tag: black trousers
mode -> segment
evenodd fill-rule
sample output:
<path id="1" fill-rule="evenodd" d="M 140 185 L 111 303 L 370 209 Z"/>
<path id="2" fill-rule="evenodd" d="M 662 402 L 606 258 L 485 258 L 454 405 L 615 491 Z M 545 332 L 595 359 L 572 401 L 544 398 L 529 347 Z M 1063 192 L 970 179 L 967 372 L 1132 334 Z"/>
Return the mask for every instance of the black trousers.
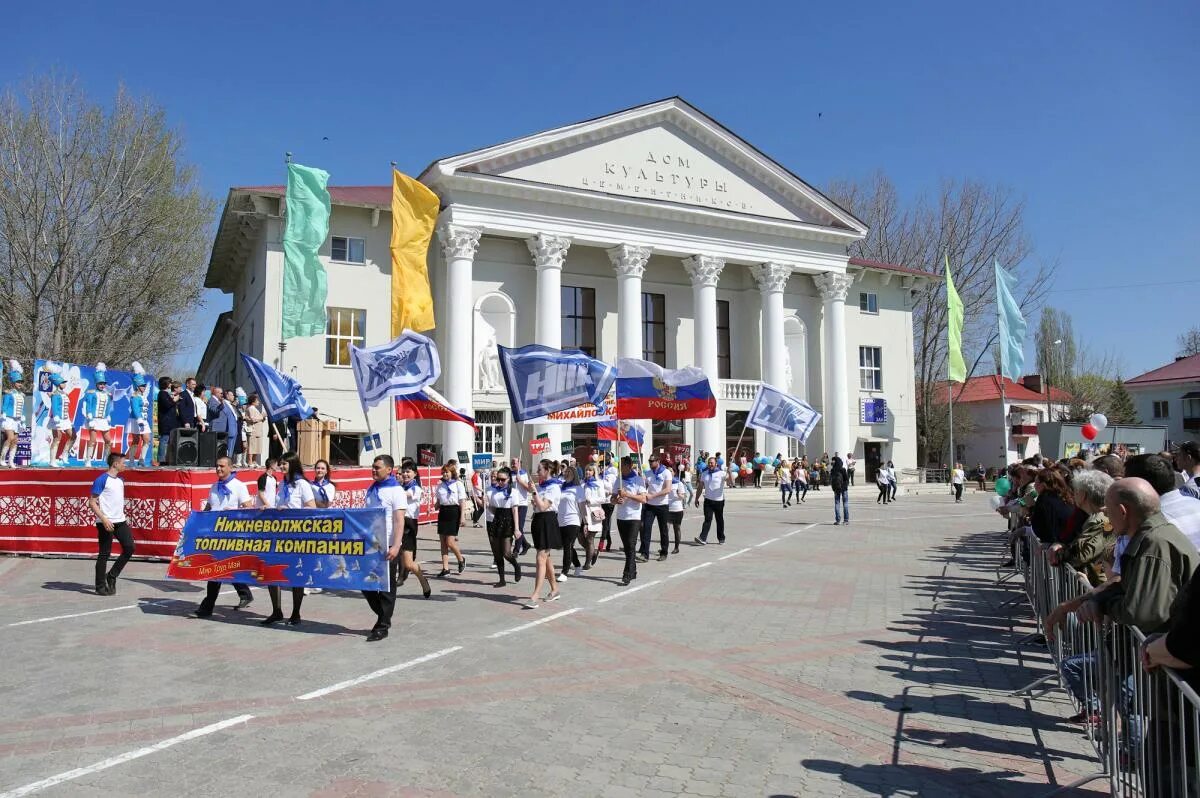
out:
<path id="1" fill-rule="evenodd" d="M 641 554 L 648 559 L 650 555 L 650 543 L 653 532 L 653 526 L 656 520 L 659 527 L 660 537 L 660 554 L 665 556 L 669 553 L 670 536 L 668 525 L 668 505 L 651 505 L 647 503 L 643 505 L 642 518 L 642 527 L 640 531 Z"/>
<path id="2" fill-rule="evenodd" d="M 131 531 L 127 523 L 123 521 L 114 524 L 111 532 L 107 531 L 102 524 L 96 523 L 98 538 L 98 554 L 95 566 L 95 584 L 97 588 L 105 587 L 107 576 L 116 579 L 134 553 L 134 543 Z M 109 571 L 107 565 L 111 552 L 114 536 L 121 545 L 121 553 Z"/>
<path id="3" fill-rule="evenodd" d="M 219 594 L 224 583 L 214 581 L 206 582 L 206 596 L 201 605 L 201 609 L 211 612 L 215 606 Z M 253 598 L 250 589 L 247 585 L 234 582 L 233 586 L 240 599 L 248 599 Z"/>
<path id="4" fill-rule="evenodd" d="M 714 518 L 716 519 L 717 540 L 722 542 L 725 540 L 724 523 L 723 513 L 725 501 L 704 499 L 704 520 L 699 538 L 703 541 L 707 541 L 709 531 Z"/>
<path id="5" fill-rule="evenodd" d="M 581 525 L 565 525 L 560 527 L 560 535 L 562 540 L 563 556 L 562 571 L 566 573 L 572 566 L 577 567 L 582 565 L 575 551 L 575 544 L 579 536 L 581 529 Z"/>
<path id="6" fill-rule="evenodd" d="M 964 485 L 961 483 L 957 483 L 953 485 L 956 501 L 961 501 Z"/>
<path id="7" fill-rule="evenodd" d="M 611 521 L 615 509 L 615 505 L 611 503 L 603 503 L 602 507 L 604 511 L 604 518 L 601 531 L 600 541 L 605 542 L 605 549 L 611 549 L 612 538 L 611 537 Z"/>
<path id="8" fill-rule="evenodd" d="M 636 579 L 637 573 L 635 554 L 637 547 L 637 539 L 642 525 L 640 520 L 625 520 L 617 519 L 618 532 L 625 554 L 625 568 L 622 576 L 628 580 Z"/>
<path id="9" fill-rule="evenodd" d="M 855 485 L 855 470 L 857 470 L 853 468 L 848 469 L 849 483 L 850 487 Z"/>
<path id="10" fill-rule="evenodd" d="M 390 588 L 386 591 L 361 591 L 372 611 L 376 613 L 377 619 L 372 630 L 386 630 L 390 628 L 396 600 L 396 592 L 402 566 L 402 553 L 389 563 L 389 574 Z"/>
<path id="11" fill-rule="evenodd" d="M 879 489 L 879 495 L 877 498 L 877 503 L 881 502 L 885 504 L 889 503 L 890 491 L 890 485 L 887 483 L 882 483 L 878 485 Z"/>
<path id="12" fill-rule="evenodd" d="M 763 469 L 759 468 L 755 468 L 754 473 L 754 486 L 757 488 L 762 488 L 762 483 Z"/>

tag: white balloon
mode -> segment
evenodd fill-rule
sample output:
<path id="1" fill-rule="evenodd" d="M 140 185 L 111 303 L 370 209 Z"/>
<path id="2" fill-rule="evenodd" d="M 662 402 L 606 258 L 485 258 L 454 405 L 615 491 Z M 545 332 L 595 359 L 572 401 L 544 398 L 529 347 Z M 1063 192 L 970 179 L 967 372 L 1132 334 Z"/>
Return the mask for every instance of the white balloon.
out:
<path id="1" fill-rule="evenodd" d="M 997 510 L 1003 505 L 1004 501 L 999 495 L 993 495 L 990 499 L 990 505 L 993 510 Z"/>
<path id="2" fill-rule="evenodd" d="M 1108 421 L 1105 415 L 1100 413 L 1095 413 L 1090 416 L 1089 422 L 1099 431 L 1105 429 L 1108 423 Z"/>

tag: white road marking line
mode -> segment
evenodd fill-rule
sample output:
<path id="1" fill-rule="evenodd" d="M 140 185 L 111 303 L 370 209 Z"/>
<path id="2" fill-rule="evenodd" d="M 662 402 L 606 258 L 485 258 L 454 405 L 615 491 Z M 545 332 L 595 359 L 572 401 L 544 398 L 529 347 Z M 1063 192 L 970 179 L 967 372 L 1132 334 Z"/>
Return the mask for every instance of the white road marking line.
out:
<path id="1" fill-rule="evenodd" d="M 660 584 L 664 580 L 655 580 L 605 597 L 597 600 L 597 603 L 603 603 L 617 599 L 647 588 Z"/>
<path id="2" fill-rule="evenodd" d="M 752 550 L 748 547 L 738 551 L 725 555 L 719 558 L 719 560 L 725 560 L 739 555 L 747 552 Z"/>
<path id="3" fill-rule="evenodd" d="M 72 614 L 62 615 L 23 621 L 6 624 L 5 628 L 36 624 L 54 621 L 88 616 L 136 608 L 145 606 L 158 605 L 162 601 L 149 601 L 136 604 Z"/>
<path id="4" fill-rule="evenodd" d="M 532 622 L 488 635 L 488 639 L 495 639 L 541 625 L 557 619 L 563 617 L 579 612 L 582 608 L 577 607 L 559 612 Z"/>
<path id="5" fill-rule="evenodd" d="M 819 524 L 813 523 L 801 528 L 799 528 L 780 537 L 786 538 L 812 528 Z"/>
<path id="6" fill-rule="evenodd" d="M 462 650 L 463 646 L 453 646 L 392 666 L 385 668 L 308 693 L 296 697 L 298 701 L 309 700 L 322 697 L 338 691 L 357 686 L 371 680 L 393 673 L 401 671 L 450 654 Z"/>
<path id="7" fill-rule="evenodd" d="M 93 774 L 160 751 L 178 744 L 220 731 L 233 726 L 245 723 L 253 719 L 254 715 L 241 715 L 164 740 L 149 746 L 110 758 L 85 767 L 74 769 L 0 794 L 0 798 L 17 798 L 35 793 L 68 781 Z"/>
<path id="8" fill-rule="evenodd" d="M 753 547 L 761 547 L 777 541 L 781 538 L 777 537 L 771 539 L 765 540 L 754 545 Z"/>
<path id="9" fill-rule="evenodd" d="M 713 561 L 708 561 L 673 574 L 669 574 L 667 578 L 675 578 L 695 571 L 713 564 Z"/>

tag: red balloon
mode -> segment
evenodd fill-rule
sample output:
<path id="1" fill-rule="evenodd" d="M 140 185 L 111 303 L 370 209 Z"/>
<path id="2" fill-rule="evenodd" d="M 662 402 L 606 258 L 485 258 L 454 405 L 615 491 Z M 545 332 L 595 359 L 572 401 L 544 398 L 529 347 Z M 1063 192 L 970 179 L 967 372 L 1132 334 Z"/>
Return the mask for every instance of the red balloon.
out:
<path id="1" fill-rule="evenodd" d="M 1099 431 L 1095 426 L 1090 423 L 1087 423 L 1082 426 L 1081 433 L 1086 440 L 1091 441 L 1095 439 Z"/>

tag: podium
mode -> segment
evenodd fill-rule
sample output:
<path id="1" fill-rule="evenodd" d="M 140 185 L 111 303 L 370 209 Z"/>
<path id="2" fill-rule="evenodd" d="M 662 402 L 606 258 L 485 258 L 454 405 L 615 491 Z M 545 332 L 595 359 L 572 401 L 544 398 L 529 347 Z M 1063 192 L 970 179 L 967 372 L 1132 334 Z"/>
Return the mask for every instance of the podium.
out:
<path id="1" fill-rule="evenodd" d="M 329 460 L 330 452 L 330 444 L 332 432 L 337 429 L 337 422 L 309 419 L 297 423 L 298 443 L 298 453 L 302 464 L 306 466 L 313 466 L 319 459 Z"/>

